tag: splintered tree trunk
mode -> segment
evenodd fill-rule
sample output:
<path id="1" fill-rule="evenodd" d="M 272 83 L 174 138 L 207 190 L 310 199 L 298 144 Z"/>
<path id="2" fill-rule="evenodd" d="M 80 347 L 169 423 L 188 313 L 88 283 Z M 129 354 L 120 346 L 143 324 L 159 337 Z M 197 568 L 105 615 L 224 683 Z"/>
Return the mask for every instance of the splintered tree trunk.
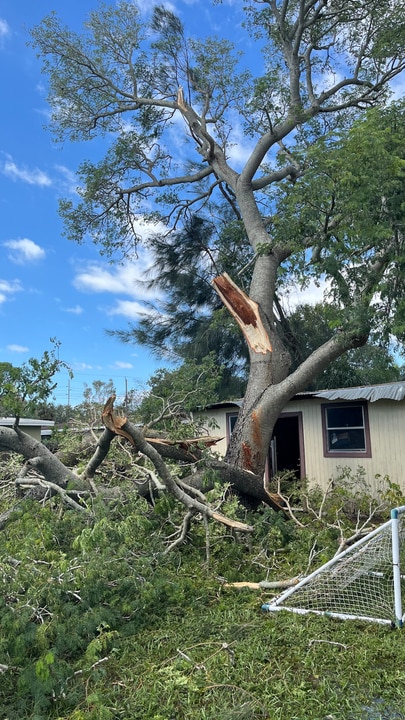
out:
<path id="1" fill-rule="evenodd" d="M 273 428 L 282 410 L 293 396 L 307 387 L 309 383 L 333 361 L 349 349 L 364 344 L 368 336 L 352 337 L 344 333 L 337 333 L 318 348 L 289 376 L 290 359 L 276 330 L 272 306 L 274 294 L 274 271 L 277 260 L 273 257 L 259 258 L 256 264 L 249 297 L 226 275 L 216 278 L 213 283 L 219 295 L 241 328 L 249 348 L 250 356 L 250 368 L 246 394 L 233 432 L 225 459 L 230 466 L 256 474 L 258 487 L 262 482 Z"/>
<path id="2" fill-rule="evenodd" d="M 270 441 L 275 423 L 285 403 L 286 390 L 281 394 L 276 386 L 272 394 L 272 382 L 283 380 L 288 373 L 288 358 L 276 334 L 271 332 L 267 322 L 262 319 L 259 304 L 247 296 L 231 279 L 228 275 L 224 274 L 213 281 L 216 291 L 241 328 L 249 348 L 250 356 L 250 366 L 249 379 L 243 404 L 238 416 L 238 420 L 234 429 L 225 459 L 231 465 L 263 477 Z M 281 358 L 283 367 L 278 367 Z"/>

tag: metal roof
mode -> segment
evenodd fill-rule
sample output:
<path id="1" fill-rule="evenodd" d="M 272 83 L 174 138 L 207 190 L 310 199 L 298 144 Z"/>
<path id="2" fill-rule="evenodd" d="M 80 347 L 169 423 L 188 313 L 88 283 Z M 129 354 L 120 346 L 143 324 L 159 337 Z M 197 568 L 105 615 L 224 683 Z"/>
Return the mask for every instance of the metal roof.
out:
<path id="1" fill-rule="evenodd" d="M 24 427 L 28 426 L 35 427 L 33 426 L 46 427 L 53 427 L 56 423 L 53 421 L 37 419 L 20 418 L 19 422 L 19 426 L 23 426 Z M 15 423 L 15 417 L 0 417 L 0 426 L 13 426 Z"/>
<path id="2" fill-rule="evenodd" d="M 332 401 L 337 400 L 351 401 L 362 400 L 373 402 L 380 400 L 386 400 L 401 401 L 405 399 L 405 380 L 396 382 L 366 386 L 342 388 L 318 391 L 305 391 L 297 393 L 292 399 L 302 400 L 317 397 Z M 218 409 L 231 406 L 241 407 L 243 399 L 238 399 L 212 403 L 203 409 Z"/>
<path id="3" fill-rule="evenodd" d="M 385 399 L 397 401 L 402 401 L 405 397 L 405 380 L 397 382 L 359 387 L 352 387 L 314 392 L 314 396 L 331 400 L 343 400 L 350 401 L 363 399 L 372 402 Z"/>

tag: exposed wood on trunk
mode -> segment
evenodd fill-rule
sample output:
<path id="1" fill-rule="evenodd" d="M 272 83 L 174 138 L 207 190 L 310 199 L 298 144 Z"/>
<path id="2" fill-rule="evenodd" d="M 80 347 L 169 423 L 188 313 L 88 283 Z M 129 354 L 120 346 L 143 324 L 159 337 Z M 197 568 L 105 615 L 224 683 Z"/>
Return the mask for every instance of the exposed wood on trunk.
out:
<path id="1" fill-rule="evenodd" d="M 252 300 L 236 285 L 227 273 L 213 279 L 213 284 L 222 301 L 239 325 L 250 348 L 256 353 L 265 355 L 272 352 L 272 347 L 266 330 L 260 317 L 259 306 L 256 302 Z"/>

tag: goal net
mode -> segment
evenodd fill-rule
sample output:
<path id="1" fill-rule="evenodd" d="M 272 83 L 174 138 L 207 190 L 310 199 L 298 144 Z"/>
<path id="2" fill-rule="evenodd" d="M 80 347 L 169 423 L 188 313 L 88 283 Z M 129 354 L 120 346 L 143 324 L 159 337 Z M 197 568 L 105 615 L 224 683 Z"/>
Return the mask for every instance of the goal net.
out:
<path id="1" fill-rule="evenodd" d="M 298 613 L 312 612 L 347 619 L 359 619 L 402 626 L 403 619 L 402 606 L 402 594 L 405 577 L 401 575 L 401 564 L 405 571 L 405 506 L 391 510 L 391 519 L 303 579 L 296 585 L 262 606 L 265 611 L 287 610 Z"/>

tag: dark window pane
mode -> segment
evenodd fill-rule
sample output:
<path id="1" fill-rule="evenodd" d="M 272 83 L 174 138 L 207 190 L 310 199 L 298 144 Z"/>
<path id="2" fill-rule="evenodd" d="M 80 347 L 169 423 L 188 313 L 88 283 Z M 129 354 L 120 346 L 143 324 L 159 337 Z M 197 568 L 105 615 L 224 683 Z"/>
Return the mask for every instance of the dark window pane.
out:
<path id="1" fill-rule="evenodd" d="M 327 408 L 327 422 L 328 428 L 362 427 L 364 426 L 363 414 L 363 410 L 361 406 L 348 406 L 344 407 L 335 407 Z"/>
<path id="2" fill-rule="evenodd" d="M 366 447 L 365 440 L 365 433 L 363 429 L 349 429 L 347 430 L 328 430 L 328 450 L 333 452 L 341 450 L 360 451 L 365 451 Z"/>
<path id="3" fill-rule="evenodd" d="M 231 435 L 233 431 L 237 420 L 238 415 L 232 415 L 228 417 L 229 423 L 229 431 Z"/>

